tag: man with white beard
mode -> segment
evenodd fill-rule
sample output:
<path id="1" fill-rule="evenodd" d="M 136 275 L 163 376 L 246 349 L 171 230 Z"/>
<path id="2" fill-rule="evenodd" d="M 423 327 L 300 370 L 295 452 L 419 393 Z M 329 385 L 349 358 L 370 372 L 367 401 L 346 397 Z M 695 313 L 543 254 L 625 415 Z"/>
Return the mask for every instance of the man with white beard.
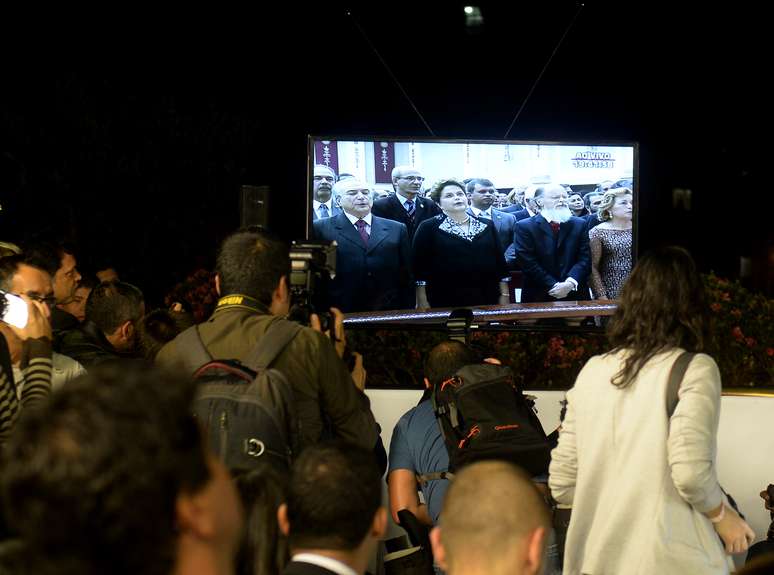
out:
<path id="1" fill-rule="evenodd" d="M 555 185 L 537 189 L 535 196 L 535 201 L 541 213 L 517 223 L 515 237 L 516 259 L 523 273 L 522 303 L 562 300 L 588 300 L 589 294 L 587 283 L 590 272 L 590 259 L 589 240 L 584 219 L 573 216 L 569 208 L 566 190 L 561 186 Z"/>

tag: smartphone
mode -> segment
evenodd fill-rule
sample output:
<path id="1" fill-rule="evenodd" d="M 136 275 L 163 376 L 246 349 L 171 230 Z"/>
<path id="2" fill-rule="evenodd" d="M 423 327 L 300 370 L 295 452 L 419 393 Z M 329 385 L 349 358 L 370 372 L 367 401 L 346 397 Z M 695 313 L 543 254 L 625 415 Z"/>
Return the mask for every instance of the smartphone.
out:
<path id="1" fill-rule="evenodd" d="M 10 293 L 0 291 L 6 302 L 5 308 L 2 314 L 2 321 L 17 328 L 24 328 L 28 320 L 28 311 L 27 304 L 20 296 Z"/>

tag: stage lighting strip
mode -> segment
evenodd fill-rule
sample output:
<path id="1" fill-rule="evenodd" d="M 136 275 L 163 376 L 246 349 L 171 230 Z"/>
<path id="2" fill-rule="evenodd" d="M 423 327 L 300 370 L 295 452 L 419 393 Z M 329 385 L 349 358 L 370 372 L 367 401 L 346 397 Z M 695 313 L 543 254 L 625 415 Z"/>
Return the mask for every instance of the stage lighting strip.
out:
<path id="1" fill-rule="evenodd" d="M 498 316 L 506 316 L 535 315 L 539 313 L 550 313 L 555 317 L 562 317 L 560 312 L 573 312 L 573 316 L 564 316 L 568 317 L 593 316 L 595 312 L 610 312 L 616 309 L 616 304 L 598 304 L 600 305 L 566 306 L 560 306 L 554 305 L 542 307 L 517 308 L 509 309 L 473 309 L 474 319 Z M 394 314 L 387 314 L 347 317 L 343 320 L 345 324 L 362 324 L 385 323 L 398 321 L 403 322 L 437 320 L 444 320 L 449 318 L 451 311 L 447 310 L 437 311 L 409 312 L 398 312 Z"/>

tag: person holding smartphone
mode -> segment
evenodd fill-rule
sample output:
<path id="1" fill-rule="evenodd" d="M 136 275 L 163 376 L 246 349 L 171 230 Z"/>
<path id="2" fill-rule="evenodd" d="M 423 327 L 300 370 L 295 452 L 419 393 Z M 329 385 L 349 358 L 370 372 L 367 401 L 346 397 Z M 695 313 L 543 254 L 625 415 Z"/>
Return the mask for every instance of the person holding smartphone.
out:
<path id="1" fill-rule="evenodd" d="M 0 449 L 4 444 L 10 435 L 21 409 L 33 408 L 45 401 L 51 391 L 52 363 L 51 326 L 42 302 L 31 300 L 28 296 L 3 293 L 0 299 L 0 313 L 3 319 L 0 323 L 0 380 Z M 21 400 L 17 399 L 16 387 L 14 382 L 11 357 L 17 354 L 21 356 L 21 367 L 26 383 L 21 394 Z M 21 305 L 26 306 L 26 316 L 21 310 Z M 9 346 L 9 341 L 13 342 L 14 349 Z"/>

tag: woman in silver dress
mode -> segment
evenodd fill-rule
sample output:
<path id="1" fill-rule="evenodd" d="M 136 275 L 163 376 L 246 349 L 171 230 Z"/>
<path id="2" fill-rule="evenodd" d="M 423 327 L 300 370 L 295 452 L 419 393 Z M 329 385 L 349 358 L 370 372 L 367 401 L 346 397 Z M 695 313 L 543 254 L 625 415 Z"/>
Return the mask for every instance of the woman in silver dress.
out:
<path id="1" fill-rule="evenodd" d="M 620 291 L 632 268 L 632 221 L 633 199 L 631 188 L 615 188 L 605 192 L 597 214 L 602 223 L 591 229 L 589 235 L 592 262 L 591 281 L 591 289 L 595 299 L 618 299 Z"/>

